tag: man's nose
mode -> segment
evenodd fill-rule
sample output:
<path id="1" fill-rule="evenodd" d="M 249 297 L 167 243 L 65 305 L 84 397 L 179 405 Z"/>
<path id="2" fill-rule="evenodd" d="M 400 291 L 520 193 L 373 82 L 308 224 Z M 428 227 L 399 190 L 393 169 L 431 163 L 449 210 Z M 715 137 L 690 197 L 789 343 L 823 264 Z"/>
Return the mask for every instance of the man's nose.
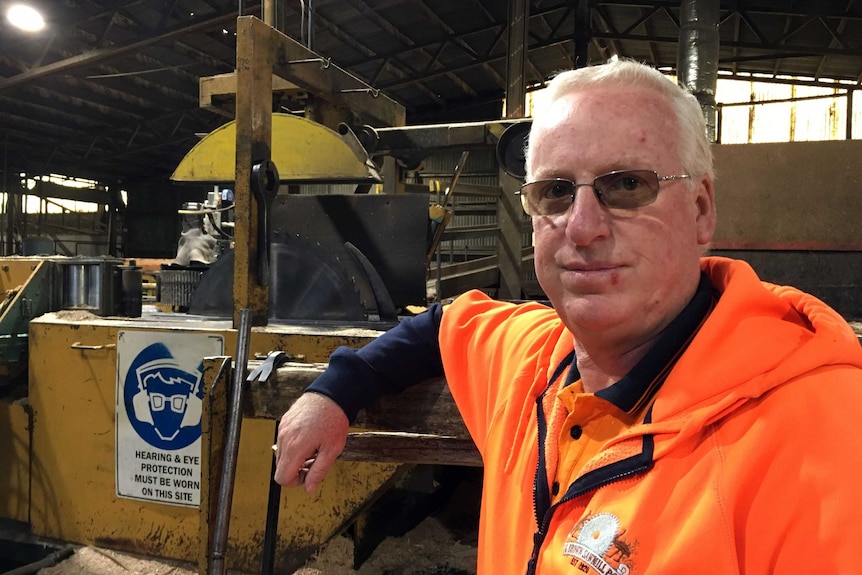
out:
<path id="1" fill-rule="evenodd" d="M 609 229 L 606 210 L 599 200 L 592 183 L 577 184 L 572 204 L 567 212 L 566 235 L 575 245 L 588 245 L 593 241 L 609 234 Z"/>

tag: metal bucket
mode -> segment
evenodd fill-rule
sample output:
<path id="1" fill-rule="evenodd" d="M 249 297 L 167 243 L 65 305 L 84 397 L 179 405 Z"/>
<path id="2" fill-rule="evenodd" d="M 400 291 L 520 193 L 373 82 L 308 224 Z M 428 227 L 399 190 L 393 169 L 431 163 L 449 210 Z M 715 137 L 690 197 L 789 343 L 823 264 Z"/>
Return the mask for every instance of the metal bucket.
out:
<path id="1" fill-rule="evenodd" d="M 142 313 L 143 283 L 142 274 L 142 269 L 136 266 L 135 260 L 130 260 L 129 266 L 119 266 L 117 269 L 120 277 L 119 282 L 119 298 L 117 314 L 126 317 L 140 317 Z"/>
<path id="2" fill-rule="evenodd" d="M 61 289 L 61 309 L 80 310 L 86 310 L 98 315 L 105 316 L 115 314 L 116 304 L 114 294 L 114 269 L 122 260 L 103 258 L 92 258 L 76 257 L 59 261 L 62 276 Z"/>

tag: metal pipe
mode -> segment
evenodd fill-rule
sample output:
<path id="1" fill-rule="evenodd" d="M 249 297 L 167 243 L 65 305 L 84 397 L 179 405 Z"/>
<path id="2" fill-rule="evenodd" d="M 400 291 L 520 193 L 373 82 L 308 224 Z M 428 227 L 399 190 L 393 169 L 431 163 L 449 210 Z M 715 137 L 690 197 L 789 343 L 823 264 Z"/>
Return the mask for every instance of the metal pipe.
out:
<path id="1" fill-rule="evenodd" d="M 237 349 L 233 375 L 233 385 L 228 417 L 222 474 L 218 497 L 213 540 L 213 552 L 210 561 L 209 575 L 225 575 L 225 558 L 238 454 L 242 411 L 242 395 L 249 355 L 251 324 L 251 312 L 247 307 L 239 311 L 239 323 L 237 337 Z"/>
<path id="2" fill-rule="evenodd" d="M 275 22 L 276 17 L 275 16 L 276 8 L 275 4 L 275 0 L 264 0 L 263 5 L 263 21 L 268 25 L 274 28 L 276 27 Z"/>
<path id="3" fill-rule="evenodd" d="M 274 479 L 275 472 L 277 467 L 275 453 L 273 453 L 270 475 L 270 481 L 267 505 L 267 510 L 261 564 L 261 575 L 272 575 L 275 571 L 275 556 L 277 545 L 277 534 L 280 502 L 281 496 L 281 486 Z M 273 444 L 277 444 L 278 438 L 278 423 L 276 421 Z"/>
<path id="4" fill-rule="evenodd" d="M 307 35 L 305 17 L 306 19 L 306 9 L 304 0 L 300 0 L 300 8 L 301 12 L 300 17 L 300 41 L 304 46 L 308 47 Z"/>
<path id="5" fill-rule="evenodd" d="M 6 196 L 7 200 L 2 203 L 2 208 L 0 208 L 0 215 L 4 215 L 8 206 L 9 185 L 8 172 L 8 155 L 9 135 L 8 132 L 4 135 L 4 148 L 3 171 L 3 192 Z M 3 241 L 3 249 L 2 251 L 3 255 L 10 255 L 7 249 L 8 243 Z M 5 218 L 1 220 L 5 222 Z"/>
<path id="6" fill-rule="evenodd" d="M 460 177 L 462 171 L 469 157 L 470 153 L 469 151 L 463 151 L 456 166 L 449 185 L 446 190 L 444 200 L 442 205 L 443 209 L 447 207 Z"/>
<path id="7" fill-rule="evenodd" d="M 718 74 L 719 44 L 719 0 L 683 0 L 681 4 L 680 17 L 680 32 L 677 57 L 678 83 L 690 91 L 699 101 L 706 123 L 709 142 L 716 142 L 716 127 L 717 109 L 715 97 Z"/>
<path id="8" fill-rule="evenodd" d="M 442 247 L 439 242 L 436 249 L 436 269 L 435 273 L 436 277 L 435 286 L 436 284 L 436 302 L 443 302 L 442 287 Z M 441 190 L 439 186 L 436 186 L 436 205 L 442 205 Z M 443 221 L 445 221 L 445 211 L 443 217 L 439 225 L 443 226 Z M 458 171 L 456 166 L 456 172 Z"/>
<path id="9" fill-rule="evenodd" d="M 263 20 L 266 24 L 282 33 L 285 33 L 285 0 L 264 0 L 263 5 Z"/>
<path id="10" fill-rule="evenodd" d="M 309 50 L 313 50 L 314 40 L 314 11 L 313 0 L 307 0 L 307 42 L 306 46 Z"/>

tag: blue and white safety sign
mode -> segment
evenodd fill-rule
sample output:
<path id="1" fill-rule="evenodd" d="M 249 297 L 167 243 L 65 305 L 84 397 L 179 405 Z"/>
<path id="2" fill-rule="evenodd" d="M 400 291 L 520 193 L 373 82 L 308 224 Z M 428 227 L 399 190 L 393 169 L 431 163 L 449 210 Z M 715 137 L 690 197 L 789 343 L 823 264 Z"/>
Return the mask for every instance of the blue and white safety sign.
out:
<path id="1" fill-rule="evenodd" d="M 223 355 L 224 344 L 222 335 L 124 330 L 119 332 L 117 347 L 116 431 L 116 496 L 186 506 L 198 506 L 200 501 L 201 421 L 203 395 L 202 380 L 203 357 Z"/>

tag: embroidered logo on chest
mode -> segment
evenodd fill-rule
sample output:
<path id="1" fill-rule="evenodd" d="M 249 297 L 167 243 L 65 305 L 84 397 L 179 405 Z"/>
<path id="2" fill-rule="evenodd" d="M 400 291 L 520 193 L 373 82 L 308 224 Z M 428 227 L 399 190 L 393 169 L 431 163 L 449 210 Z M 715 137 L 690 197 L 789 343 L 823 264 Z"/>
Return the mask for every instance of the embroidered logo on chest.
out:
<path id="1" fill-rule="evenodd" d="M 619 519 L 611 513 L 602 513 L 594 515 L 587 515 L 576 524 L 567 538 L 563 548 L 563 555 L 572 558 L 571 563 L 580 572 L 591 575 L 630 575 L 632 571 L 632 559 L 638 542 L 631 542 L 624 537 L 627 530 L 622 528 Z"/>

